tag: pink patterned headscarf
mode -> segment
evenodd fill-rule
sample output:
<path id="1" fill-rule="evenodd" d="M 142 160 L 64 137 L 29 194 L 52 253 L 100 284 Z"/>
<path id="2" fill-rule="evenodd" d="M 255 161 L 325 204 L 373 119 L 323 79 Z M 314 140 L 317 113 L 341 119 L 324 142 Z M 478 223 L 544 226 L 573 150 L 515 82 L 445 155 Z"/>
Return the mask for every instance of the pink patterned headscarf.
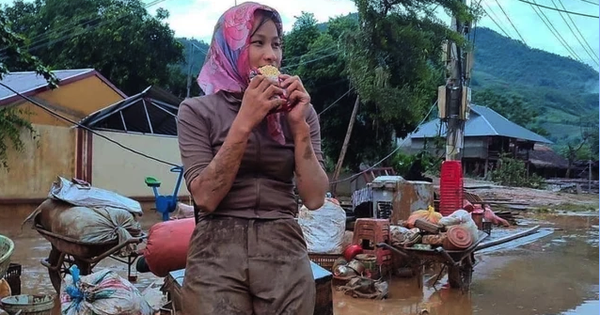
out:
<path id="1" fill-rule="evenodd" d="M 222 90 L 230 92 L 243 92 L 248 87 L 250 72 L 249 55 L 250 37 L 255 20 L 255 11 L 260 10 L 271 12 L 276 26 L 281 34 L 282 25 L 279 13 L 270 7 L 253 2 L 246 2 L 229 9 L 220 17 L 215 27 L 211 44 L 204 64 L 197 79 L 199 85 L 206 95 L 214 94 Z M 267 115 L 269 131 L 274 140 L 281 144 L 285 143 L 281 125 L 281 113 Z"/>

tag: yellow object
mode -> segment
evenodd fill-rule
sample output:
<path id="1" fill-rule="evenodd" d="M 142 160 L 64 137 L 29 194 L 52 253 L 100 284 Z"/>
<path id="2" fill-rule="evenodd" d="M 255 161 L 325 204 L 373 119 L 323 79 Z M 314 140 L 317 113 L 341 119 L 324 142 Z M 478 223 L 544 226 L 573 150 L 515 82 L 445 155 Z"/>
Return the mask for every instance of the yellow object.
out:
<path id="1" fill-rule="evenodd" d="M 413 228 L 414 224 L 417 219 L 424 219 L 432 223 L 437 224 L 442 217 L 443 216 L 439 213 L 435 211 L 434 207 L 430 206 L 429 206 L 427 210 L 418 210 L 412 213 L 408 219 L 407 222 L 409 228 Z"/>

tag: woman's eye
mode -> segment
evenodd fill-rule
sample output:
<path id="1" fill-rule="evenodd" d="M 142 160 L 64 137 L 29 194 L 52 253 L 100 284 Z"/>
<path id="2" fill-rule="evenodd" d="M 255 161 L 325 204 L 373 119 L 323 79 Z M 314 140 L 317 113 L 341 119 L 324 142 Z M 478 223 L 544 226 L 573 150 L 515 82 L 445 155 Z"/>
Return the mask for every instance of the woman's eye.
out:
<path id="1" fill-rule="evenodd" d="M 281 43 L 276 42 L 272 44 L 274 45 L 273 46 L 278 48 L 281 47 Z"/>
<path id="2" fill-rule="evenodd" d="M 251 43 L 253 44 L 262 45 L 262 41 L 258 40 L 253 41 Z"/>

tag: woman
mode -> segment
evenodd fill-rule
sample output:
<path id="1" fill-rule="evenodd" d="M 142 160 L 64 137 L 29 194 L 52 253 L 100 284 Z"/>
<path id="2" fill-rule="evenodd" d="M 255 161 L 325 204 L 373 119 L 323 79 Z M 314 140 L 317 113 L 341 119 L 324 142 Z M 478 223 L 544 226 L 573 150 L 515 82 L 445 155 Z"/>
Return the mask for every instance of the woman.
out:
<path id="1" fill-rule="evenodd" d="M 217 23 L 207 58 L 197 80 L 206 95 L 185 100 L 180 106 L 178 118 L 178 136 L 186 183 L 195 203 L 197 216 L 197 225 L 191 239 L 183 288 L 183 312 L 188 315 L 207 314 L 313 314 L 315 298 L 315 286 L 303 234 L 294 217 L 298 210 L 294 192 L 294 181 L 299 194 L 307 208 L 316 209 L 322 206 L 328 185 L 328 179 L 323 168 L 318 118 L 310 103 L 310 97 L 297 76 L 281 75 L 279 85 L 261 75 L 249 80 L 251 70 L 265 65 L 280 66 L 282 57 L 281 45 L 282 31 L 280 15 L 273 9 L 256 3 L 247 2 L 227 10 Z M 284 105 L 284 94 L 294 107 L 287 113 L 269 113 Z"/>

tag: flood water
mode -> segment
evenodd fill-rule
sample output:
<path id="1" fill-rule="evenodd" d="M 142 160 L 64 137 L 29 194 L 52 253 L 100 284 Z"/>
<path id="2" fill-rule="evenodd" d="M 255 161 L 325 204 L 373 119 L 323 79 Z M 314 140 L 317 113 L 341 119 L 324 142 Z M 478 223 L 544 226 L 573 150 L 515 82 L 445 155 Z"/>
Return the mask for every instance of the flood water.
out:
<path id="1" fill-rule="evenodd" d="M 395 278 L 391 280 L 388 300 L 377 301 L 352 298 L 334 290 L 334 307 L 336 315 L 387 314 L 417 314 L 425 309 L 432 315 L 486 315 L 499 314 L 523 315 L 540 314 L 563 315 L 586 315 L 599 313 L 599 287 L 598 212 L 586 215 L 548 215 L 535 217 L 523 224 L 541 224 L 546 236 L 533 241 L 515 242 L 513 246 L 487 251 L 478 255 L 470 291 L 464 294 L 457 290 L 447 289 L 445 276 L 434 287 L 425 283 L 423 289 L 418 289 L 416 279 Z M 12 216 L 0 213 L 0 234 L 6 235 L 15 241 L 16 248 L 11 260 L 22 265 L 23 271 L 21 278 L 23 293 L 40 294 L 55 294 L 45 268 L 39 263 L 40 259 L 46 258 L 51 244 L 28 226 L 21 230 L 20 226 L 27 213 Z M 127 265 L 106 258 L 97 268 L 107 267 L 119 272 L 123 277 L 127 277 Z M 142 290 L 157 278 L 148 274 L 138 274 L 139 278 L 136 285 Z M 158 220 L 154 213 L 148 213 L 142 223 L 145 229 Z M 494 229 L 491 234 L 503 232 Z"/>
<path id="2" fill-rule="evenodd" d="M 540 224 L 542 228 L 539 233 L 550 230 L 552 233 L 531 243 L 494 252 L 490 250 L 483 254 L 476 255 L 477 264 L 474 272 L 470 292 L 463 294 L 459 291 L 447 288 L 446 277 L 435 286 L 426 286 L 420 291 L 414 279 L 392 279 L 388 299 L 381 301 L 359 300 L 344 295 L 340 292 L 335 292 L 335 314 L 345 315 L 354 314 L 416 314 L 425 309 L 432 315 L 506 315 L 533 315 L 537 314 L 576 315 L 598 314 L 600 309 L 598 304 L 599 284 L 598 216 L 597 212 L 588 216 L 546 216 L 537 218 L 528 224 Z M 501 231 L 493 230 L 492 235 Z M 510 245 L 519 245 L 518 241 Z"/>

